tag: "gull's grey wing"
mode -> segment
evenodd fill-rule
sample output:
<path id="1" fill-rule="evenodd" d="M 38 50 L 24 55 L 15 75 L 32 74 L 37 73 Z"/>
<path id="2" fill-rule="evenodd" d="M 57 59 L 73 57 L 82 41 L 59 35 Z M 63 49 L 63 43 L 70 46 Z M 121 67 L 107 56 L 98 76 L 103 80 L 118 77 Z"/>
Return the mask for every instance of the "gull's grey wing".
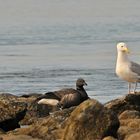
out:
<path id="1" fill-rule="evenodd" d="M 134 62 L 131 62 L 130 68 L 133 72 L 138 74 L 140 77 L 140 65 Z"/>

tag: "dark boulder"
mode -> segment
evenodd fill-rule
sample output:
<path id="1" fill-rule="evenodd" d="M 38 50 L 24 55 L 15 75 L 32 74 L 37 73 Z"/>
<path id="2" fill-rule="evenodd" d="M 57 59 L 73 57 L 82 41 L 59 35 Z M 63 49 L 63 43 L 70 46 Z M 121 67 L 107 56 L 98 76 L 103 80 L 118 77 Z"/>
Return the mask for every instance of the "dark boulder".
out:
<path id="1" fill-rule="evenodd" d="M 54 112 L 47 117 L 42 118 L 38 119 L 35 123 L 30 126 L 26 128 L 23 128 L 17 129 L 17 131 L 13 134 L 20 135 L 22 134 L 31 136 L 37 138 L 49 140 L 63 139 L 64 140 L 82 140 L 80 139 L 89 140 L 95 140 L 99 139 L 99 140 L 107 136 L 112 136 L 116 137 L 117 130 L 119 126 L 119 122 L 117 117 L 114 113 L 107 109 L 101 104 L 98 101 L 94 100 L 88 100 L 76 107 L 73 107 L 59 111 Z"/>
<path id="2" fill-rule="evenodd" d="M 74 140 L 82 140 L 80 139 L 89 140 L 93 140 L 102 139 L 107 136 L 112 136 L 116 137 L 117 135 L 117 130 L 119 126 L 119 122 L 117 117 L 116 114 L 115 114 L 106 108 L 100 103 L 97 101 L 93 99 L 92 100 L 88 100 L 79 105 L 71 114 L 67 121 L 65 128 L 65 130 L 63 140 L 71 140 L 71 138 Z"/>
<path id="3" fill-rule="evenodd" d="M 67 121 L 67 120 L 71 113 L 75 108 L 76 107 L 70 107 L 72 108 L 61 110 L 63 111 L 57 111 L 52 113 L 48 116 L 43 118 L 40 118 L 30 126 L 26 128 L 22 128 L 18 129 L 11 134 L 17 135 L 21 135 L 22 134 L 31 136 L 35 138 L 38 138 L 46 140 L 51 140 L 62 139 L 64 131 L 65 125 L 65 124 Z"/>
<path id="4" fill-rule="evenodd" d="M 14 130 L 12 129 L 18 128 L 20 127 L 19 122 L 19 121 L 23 119 L 26 113 L 26 104 L 21 102 L 16 102 L 10 101 L 12 102 L 2 99 L 4 100 L 0 100 L 0 128 L 5 131 Z"/>
<path id="5" fill-rule="evenodd" d="M 124 97 L 117 99 L 111 101 L 105 104 L 105 108 L 106 106 L 109 110 L 110 109 L 115 112 L 119 115 L 120 114 L 126 110 L 135 110 L 140 111 L 140 93 L 136 93 L 138 94 L 129 94 Z"/>
<path id="6" fill-rule="evenodd" d="M 33 138 L 30 136 L 20 134 L 22 135 L 14 135 L 10 134 L 8 135 L 2 135 L 0 138 L 0 140 L 42 140 L 37 138 Z"/>
<path id="7" fill-rule="evenodd" d="M 140 112 L 135 110 L 127 110 L 123 112 L 119 115 L 120 127 L 118 130 L 118 136 L 120 140 L 125 140 L 123 139 L 128 140 L 126 139 L 132 136 L 130 135 L 135 135 L 133 134 L 140 132 Z"/>

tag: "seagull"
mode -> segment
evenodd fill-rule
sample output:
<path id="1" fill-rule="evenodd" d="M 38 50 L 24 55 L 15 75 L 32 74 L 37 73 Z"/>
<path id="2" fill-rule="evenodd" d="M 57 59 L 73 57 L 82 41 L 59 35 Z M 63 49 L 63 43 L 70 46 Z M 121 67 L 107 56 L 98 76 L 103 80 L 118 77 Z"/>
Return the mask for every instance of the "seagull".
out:
<path id="1" fill-rule="evenodd" d="M 136 63 L 129 60 L 128 56 L 129 52 L 129 49 L 128 49 L 126 44 L 123 42 L 119 43 L 117 45 L 117 51 L 118 53 L 116 67 L 116 73 L 118 76 L 119 77 L 124 80 L 128 82 L 128 92 L 129 94 L 132 93 L 135 94 L 136 93 L 137 83 L 140 82 L 140 65 Z M 133 91 L 131 92 L 131 83 L 135 83 L 135 86 Z"/>

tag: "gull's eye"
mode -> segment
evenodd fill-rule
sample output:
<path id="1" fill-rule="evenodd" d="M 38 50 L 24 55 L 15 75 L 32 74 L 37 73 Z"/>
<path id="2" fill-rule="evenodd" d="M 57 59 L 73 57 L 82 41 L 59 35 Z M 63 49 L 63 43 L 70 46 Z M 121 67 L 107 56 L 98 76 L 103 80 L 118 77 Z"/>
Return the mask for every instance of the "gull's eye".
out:
<path id="1" fill-rule="evenodd" d="M 120 47 L 123 48 L 123 46 Z"/>

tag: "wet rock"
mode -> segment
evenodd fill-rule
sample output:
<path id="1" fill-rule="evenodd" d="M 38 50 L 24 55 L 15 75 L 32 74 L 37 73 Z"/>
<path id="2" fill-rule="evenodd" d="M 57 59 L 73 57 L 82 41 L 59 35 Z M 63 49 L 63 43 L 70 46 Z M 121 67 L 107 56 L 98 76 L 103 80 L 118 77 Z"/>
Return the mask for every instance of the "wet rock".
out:
<path id="1" fill-rule="evenodd" d="M 23 128 L 17 129 L 17 131 L 13 133 L 17 135 L 23 134 L 42 139 L 51 140 L 61 139 L 64 140 L 82 140 L 80 139 L 89 140 L 94 140 L 101 139 L 107 136 L 116 136 L 116 133 L 119 126 L 119 122 L 117 117 L 114 113 L 107 109 L 101 104 L 98 101 L 94 100 L 88 100 L 76 107 L 72 107 L 68 109 L 64 109 L 64 110 L 51 113 L 48 117 L 41 118 L 39 119 L 33 124 L 27 128 Z"/>
<path id="2" fill-rule="evenodd" d="M 118 136 L 119 140 L 124 140 L 126 136 L 132 134 L 136 132 L 134 131 L 130 128 L 126 126 L 120 126 L 120 128 L 118 130 Z"/>
<path id="3" fill-rule="evenodd" d="M 51 111 L 54 110 L 50 107 L 43 105 L 38 105 L 37 102 L 34 102 L 39 95 L 40 97 L 40 94 L 29 94 L 25 95 L 18 97 L 20 96 L 11 95 L 13 94 L 3 93 L 5 94 L 0 94 L 0 101 L 3 101 L 1 102 L 7 105 L 6 108 L 11 107 L 9 110 L 13 111 L 12 110 L 13 107 L 15 109 L 13 110 L 19 110 L 20 107 L 20 110 L 24 110 L 26 107 L 26 112 L 24 118 L 25 119 L 21 118 L 20 121 L 21 119 L 20 124 L 23 125 L 28 125 L 33 123 L 40 117 L 48 116 L 49 114 L 50 109 Z M 5 115 L 6 117 L 6 114 Z M 7 115 L 8 117 L 8 114 Z M 18 126 L 19 128 L 19 125 Z"/>
<path id="4" fill-rule="evenodd" d="M 31 94 L 24 94 L 19 97 L 27 98 L 31 98 L 32 97 L 37 98 L 43 95 L 44 94 L 33 93 L 29 93 Z"/>
<path id="5" fill-rule="evenodd" d="M 60 108 L 48 105 L 43 104 L 39 104 L 35 101 L 36 99 L 36 98 L 30 102 L 28 101 L 27 111 L 25 116 L 24 119 L 19 123 L 22 125 L 28 125 L 32 124 L 38 120 L 39 118 L 48 116 L 48 114 L 49 116 L 51 112 L 58 111 L 59 109 Z M 31 96 L 30 98 L 32 98 Z"/>
<path id="6" fill-rule="evenodd" d="M 20 134 L 29 135 L 33 137 L 42 138 L 40 139 L 57 140 L 55 139 L 71 140 L 71 138 L 74 140 L 89 140 L 93 139 L 94 140 L 101 139 L 107 136 L 116 136 L 116 133 L 119 126 L 119 122 L 117 116 L 109 110 L 105 108 L 104 107 L 104 106 L 97 101 L 95 100 L 87 100 L 78 106 L 67 109 L 61 110 L 63 111 L 58 111 L 53 113 L 49 116 L 44 118 L 39 119 L 37 122 L 27 128 L 22 129 L 18 129 L 16 130 L 18 131 L 13 133 L 17 135 Z"/>
<path id="7" fill-rule="evenodd" d="M 5 135 L 1 136 L 1 139 L 0 140 L 40 140 L 42 139 L 34 138 L 30 137 L 32 136 L 22 135 Z"/>
<path id="8" fill-rule="evenodd" d="M 129 136 L 139 132 L 140 130 L 140 93 L 135 93 L 137 94 L 129 94 L 121 98 L 113 100 L 105 104 L 105 108 L 106 107 L 111 110 L 117 113 L 119 118 L 120 124 L 120 128 L 118 130 L 118 136 L 119 140 L 123 140 L 128 138 Z"/>
<path id="9" fill-rule="evenodd" d="M 64 131 L 65 123 L 73 110 L 76 108 L 74 107 L 70 107 L 72 108 L 61 110 L 63 111 L 58 111 L 53 113 L 47 117 L 38 119 L 35 123 L 30 126 L 26 128 L 22 128 L 18 129 L 15 131 L 14 130 L 14 134 L 18 135 L 22 134 L 27 135 L 31 135 L 29 136 L 36 137 L 42 139 L 51 140 L 62 139 L 62 138 Z"/>
<path id="10" fill-rule="evenodd" d="M 18 102 L 17 97 L 13 95 L 7 94 L 2 94 L 4 95 L 0 95 L 0 128 L 5 131 L 13 130 L 14 129 L 20 127 L 19 122 L 19 121 L 23 119 L 26 113 L 26 104 L 21 102 Z"/>
<path id="11" fill-rule="evenodd" d="M 119 120 L 133 119 L 140 119 L 140 112 L 135 110 L 127 110 L 123 112 L 119 115 Z"/>
<path id="12" fill-rule="evenodd" d="M 52 140 L 60 139 L 63 140 L 78 140 L 84 139 L 85 140 L 102 140 L 100 139 L 107 140 L 116 140 L 114 139 L 123 140 L 135 140 L 139 137 L 140 129 L 140 93 L 135 94 L 130 94 L 118 99 L 109 102 L 104 105 L 100 104 L 98 101 L 90 99 L 80 104 L 79 106 L 66 109 L 60 111 L 56 111 L 59 109 L 51 106 L 45 105 L 37 105 L 36 99 L 39 97 L 35 95 L 19 97 L 11 94 L 0 94 L 0 135 L 4 135 L 4 131 L 12 130 L 22 125 L 26 125 L 33 124 L 25 128 L 20 128 L 10 132 L 12 137 L 17 138 L 24 134 L 24 139 L 28 138 L 32 139 L 34 138 Z M 120 128 L 119 125 L 119 120 L 120 122 Z M 18 137 L 16 136 L 21 135 Z"/>
<path id="13" fill-rule="evenodd" d="M 105 108 L 106 106 L 109 110 L 110 109 L 115 112 L 119 115 L 120 114 L 126 110 L 133 110 L 140 111 L 140 93 L 136 93 L 138 94 L 129 94 L 124 97 L 117 99 L 111 101 L 105 104 Z"/>
<path id="14" fill-rule="evenodd" d="M 17 112 L 21 110 L 21 111 L 25 109 L 26 108 L 25 114 L 24 118 L 21 118 L 20 125 L 29 125 L 35 122 L 41 117 L 45 117 L 49 115 L 50 113 L 51 112 L 59 110 L 59 109 L 60 108 L 47 105 L 44 105 L 38 104 L 36 100 L 40 95 L 41 94 L 26 94 L 22 96 L 17 96 L 7 93 L 3 93 L 5 94 L 0 94 L 0 100 L 3 104 L 8 105 L 4 108 L 7 109 L 8 109 L 12 111 L 12 108 L 14 108 L 14 110 L 17 110 Z M 5 111 L 5 116 L 7 116 L 8 117 L 8 111 L 7 110 L 7 115 Z M 16 126 L 19 127 L 19 124 Z M 11 108 L 9 108 L 10 106 Z M 3 115 L 2 116 L 3 118 Z M 19 115 L 18 116 L 19 118 Z"/>
<path id="15" fill-rule="evenodd" d="M 122 140 L 126 138 L 130 135 L 136 133 L 140 131 L 140 119 L 129 119 L 125 120 L 120 120 L 120 125 L 121 125 L 119 129 L 118 130 L 118 136 L 120 140 Z"/>
<path id="16" fill-rule="evenodd" d="M 107 136 L 109 137 L 106 137 L 102 140 L 117 140 L 117 139 L 111 136 Z"/>
<path id="17" fill-rule="evenodd" d="M 0 135 L 3 134 L 7 133 L 6 132 L 0 128 Z"/>
<path id="18" fill-rule="evenodd" d="M 139 140 L 140 138 L 140 131 L 131 135 L 127 138 L 124 139 L 126 140 Z"/>
<path id="19" fill-rule="evenodd" d="M 134 134 L 140 131 L 140 112 L 135 110 L 127 110 L 123 112 L 119 115 L 120 124 L 120 128 L 118 130 L 118 136 L 120 140 L 123 140 L 128 138 L 129 136 Z"/>
<path id="20" fill-rule="evenodd" d="M 26 112 L 26 108 L 25 108 L 21 110 L 19 108 L 19 110 L 8 106 L 7 105 L 0 102 L 0 128 L 5 131 L 13 130 L 14 129 L 20 127 L 19 122 L 21 120 L 24 118 Z"/>
<path id="21" fill-rule="evenodd" d="M 65 130 L 63 140 L 71 140 L 71 138 L 74 140 L 82 140 L 80 139 L 89 140 L 94 140 L 101 139 L 107 136 L 112 136 L 116 137 L 117 135 L 116 133 L 119 126 L 119 122 L 117 117 L 114 113 L 107 109 L 101 104 L 97 101 L 92 99 L 93 100 L 88 100 L 79 105 L 71 114 L 67 121 L 65 128 Z"/>

